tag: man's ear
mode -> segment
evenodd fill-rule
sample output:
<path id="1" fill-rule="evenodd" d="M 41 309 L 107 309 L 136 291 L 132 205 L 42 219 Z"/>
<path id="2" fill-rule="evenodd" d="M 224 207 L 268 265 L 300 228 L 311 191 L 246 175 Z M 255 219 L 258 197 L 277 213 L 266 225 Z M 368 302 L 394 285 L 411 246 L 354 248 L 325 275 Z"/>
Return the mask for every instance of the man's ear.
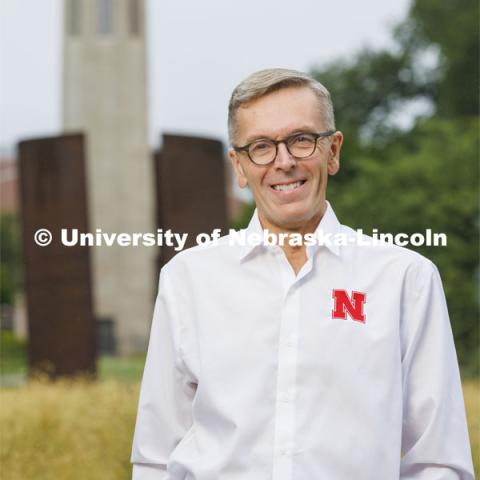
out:
<path id="1" fill-rule="evenodd" d="M 237 181 L 240 188 L 245 188 L 248 184 L 247 178 L 244 172 L 243 166 L 241 164 L 237 153 L 231 147 L 228 152 L 229 157 L 236 175 Z"/>
<path id="2" fill-rule="evenodd" d="M 332 141 L 330 145 L 329 158 L 328 156 L 327 170 L 329 175 L 335 175 L 338 171 L 340 167 L 340 153 L 343 142 L 343 135 L 341 131 L 336 131 L 333 135 Z"/>

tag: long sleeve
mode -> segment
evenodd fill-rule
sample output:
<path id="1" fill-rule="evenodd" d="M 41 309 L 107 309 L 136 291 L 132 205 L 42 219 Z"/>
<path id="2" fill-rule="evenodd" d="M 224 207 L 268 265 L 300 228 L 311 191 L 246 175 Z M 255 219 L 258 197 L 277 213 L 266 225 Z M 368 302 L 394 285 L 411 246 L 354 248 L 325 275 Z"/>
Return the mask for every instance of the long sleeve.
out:
<path id="1" fill-rule="evenodd" d="M 191 406 L 196 387 L 187 374 L 182 360 L 181 339 L 181 320 L 177 307 L 179 299 L 175 297 L 175 288 L 165 266 L 160 275 L 159 290 L 155 305 L 148 349 L 140 393 L 131 459 L 133 466 L 132 480 L 171 480 L 167 470 L 169 456 L 183 437 L 191 425 Z"/>
<path id="2" fill-rule="evenodd" d="M 403 415 L 402 454 L 400 477 L 403 480 L 473 480 L 474 478 L 462 390 L 457 360 L 448 313 L 440 277 L 435 266 L 429 262 L 423 266 L 413 275 L 414 279 L 407 288 L 402 316 Z"/>

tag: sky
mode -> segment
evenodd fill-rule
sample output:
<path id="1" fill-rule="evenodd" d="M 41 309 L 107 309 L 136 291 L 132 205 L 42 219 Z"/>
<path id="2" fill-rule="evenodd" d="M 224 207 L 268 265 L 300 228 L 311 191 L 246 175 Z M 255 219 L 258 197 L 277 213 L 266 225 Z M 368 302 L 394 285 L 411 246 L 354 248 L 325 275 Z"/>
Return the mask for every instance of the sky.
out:
<path id="1" fill-rule="evenodd" d="M 232 90 L 244 77 L 261 68 L 284 67 L 307 71 L 313 67 L 339 58 L 348 59 L 363 47 L 379 48 L 392 46 L 391 28 L 407 15 L 410 0 L 387 2 L 383 0 L 295 0 L 245 0 L 234 2 L 230 0 L 146 0 L 147 12 L 148 64 L 147 82 L 149 130 L 149 141 L 152 146 L 158 146 L 161 133 L 173 133 L 208 136 L 226 141 L 227 104 Z M 63 0 L 1 0 L 0 5 L 0 152 L 12 152 L 19 139 L 55 135 L 61 133 L 62 41 Z"/>

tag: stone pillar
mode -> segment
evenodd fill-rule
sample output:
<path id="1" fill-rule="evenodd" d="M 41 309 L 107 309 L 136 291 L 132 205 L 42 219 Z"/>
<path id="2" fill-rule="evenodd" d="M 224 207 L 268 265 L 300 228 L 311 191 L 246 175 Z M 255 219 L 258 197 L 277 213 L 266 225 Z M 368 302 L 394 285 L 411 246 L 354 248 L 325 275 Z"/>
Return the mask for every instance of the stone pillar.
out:
<path id="1" fill-rule="evenodd" d="M 146 76 L 147 72 L 145 9 L 145 0 L 66 0 L 64 4 L 63 125 L 65 131 L 81 131 L 86 133 L 87 178 L 90 227 L 108 233 L 145 233 L 154 231 L 153 173 L 151 169 L 151 155 L 148 141 Z M 115 245 L 92 250 L 93 299 L 94 311 L 102 330 L 113 332 L 112 344 L 120 356 L 146 350 L 155 295 L 154 261 L 155 249 L 151 247 L 123 247 Z"/>

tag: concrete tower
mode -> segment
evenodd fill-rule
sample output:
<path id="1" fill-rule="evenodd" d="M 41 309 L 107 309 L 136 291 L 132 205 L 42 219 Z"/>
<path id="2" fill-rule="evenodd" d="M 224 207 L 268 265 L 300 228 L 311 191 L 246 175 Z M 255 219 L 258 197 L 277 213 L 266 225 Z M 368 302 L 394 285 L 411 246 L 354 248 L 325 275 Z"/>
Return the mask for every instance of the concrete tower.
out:
<path id="1" fill-rule="evenodd" d="M 146 87 L 145 8 L 143 0 L 65 0 L 64 25 L 63 122 L 65 131 L 84 131 L 87 141 L 87 187 L 90 231 L 94 233 L 97 228 L 109 233 L 154 232 L 153 189 L 153 174 L 148 145 Z M 111 326 L 118 353 L 126 353 L 144 350 L 146 345 L 156 285 L 154 259 L 156 249 L 152 247 L 103 247 L 92 247 L 93 295 L 95 316 L 104 328 Z"/>

